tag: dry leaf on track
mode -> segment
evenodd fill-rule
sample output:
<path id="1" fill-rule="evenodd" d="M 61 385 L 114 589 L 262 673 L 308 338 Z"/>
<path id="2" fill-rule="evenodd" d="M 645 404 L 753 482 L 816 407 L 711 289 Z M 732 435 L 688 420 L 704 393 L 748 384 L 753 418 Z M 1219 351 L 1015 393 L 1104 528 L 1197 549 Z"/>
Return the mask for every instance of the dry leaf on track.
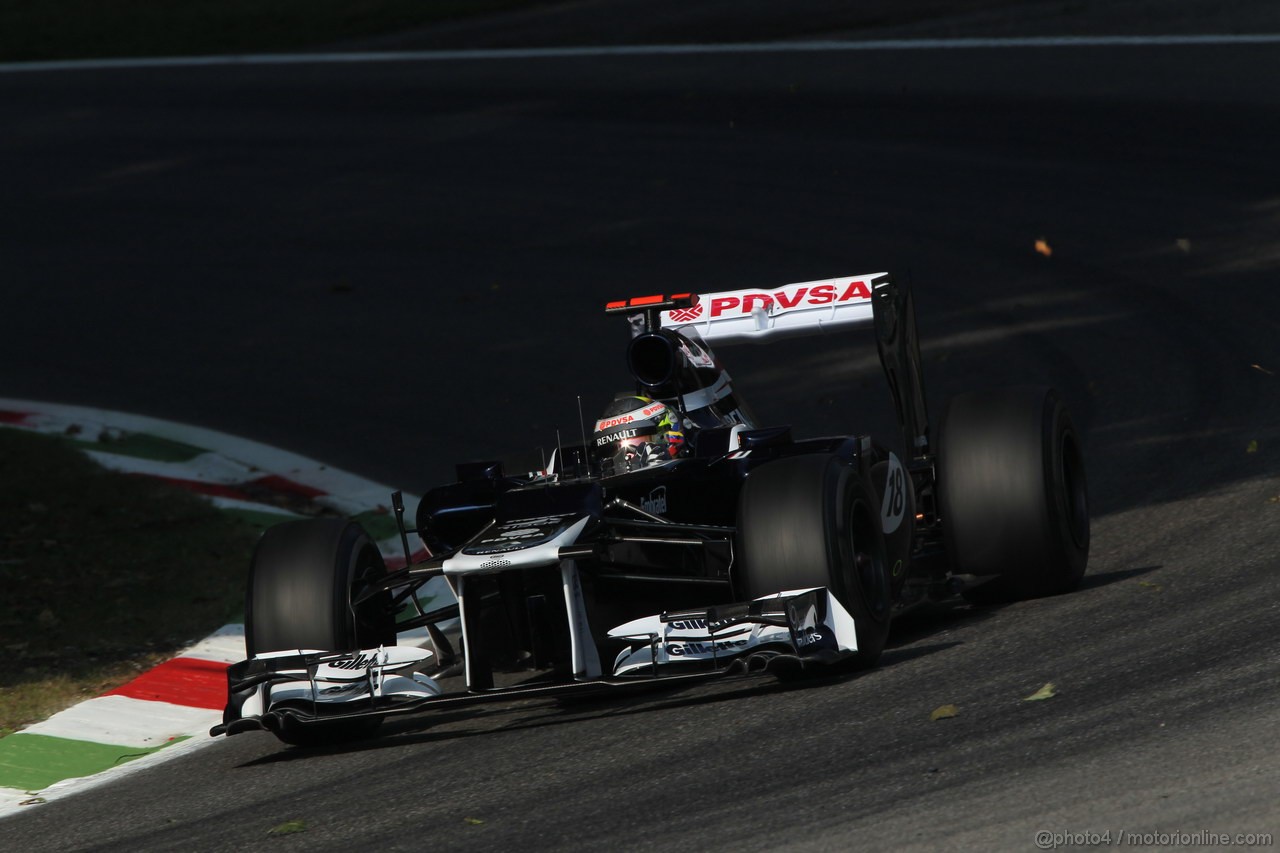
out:
<path id="1" fill-rule="evenodd" d="M 283 835 L 301 832 L 305 832 L 307 829 L 305 822 L 301 820 L 290 820 L 276 826 L 267 831 L 269 835 Z"/>
<path id="2" fill-rule="evenodd" d="M 1023 701 L 1040 701 L 1056 696 L 1055 685 L 1051 682 L 1046 684 L 1030 696 L 1024 697 Z"/>

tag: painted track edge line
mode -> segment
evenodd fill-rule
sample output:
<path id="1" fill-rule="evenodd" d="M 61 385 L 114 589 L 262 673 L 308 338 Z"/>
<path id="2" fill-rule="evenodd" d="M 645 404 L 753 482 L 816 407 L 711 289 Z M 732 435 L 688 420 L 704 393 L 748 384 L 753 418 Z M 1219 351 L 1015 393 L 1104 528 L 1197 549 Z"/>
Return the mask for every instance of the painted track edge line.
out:
<path id="1" fill-rule="evenodd" d="M 0 74 L 72 71 L 322 64 L 352 64 L 559 59 L 610 57 L 783 53 L 801 53 L 1098 47 L 1143 47 L 1257 45 L 1280 44 L 1280 33 L 1247 34 L 1050 36 L 995 38 L 897 39 L 847 41 L 837 40 L 693 44 L 556 47 L 364 52 L 276 53 L 32 61 L 0 63 Z"/>

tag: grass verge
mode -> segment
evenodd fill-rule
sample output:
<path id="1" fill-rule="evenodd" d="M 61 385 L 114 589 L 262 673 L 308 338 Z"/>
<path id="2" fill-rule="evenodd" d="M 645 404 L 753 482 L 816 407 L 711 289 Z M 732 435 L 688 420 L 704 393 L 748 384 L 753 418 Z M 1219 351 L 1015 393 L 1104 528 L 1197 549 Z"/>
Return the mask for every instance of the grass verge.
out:
<path id="1" fill-rule="evenodd" d="M 540 0 L 276 0 L 266 3 L 256 0 L 115 0 L 10 0 L 0 4 L 0 61 L 24 61 L 56 59 L 190 55 L 293 50 L 412 29 L 454 19 L 537 5 Z"/>
<path id="2" fill-rule="evenodd" d="M 240 617 L 249 558 L 260 528 L 215 510 L 210 504 L 175 487 L 154 480 L 106 471 L 62 439 L 11 429 L 0 429 L 0 640 L 0 737 L 64 708 L 123 683 L 224 624 Z"/>

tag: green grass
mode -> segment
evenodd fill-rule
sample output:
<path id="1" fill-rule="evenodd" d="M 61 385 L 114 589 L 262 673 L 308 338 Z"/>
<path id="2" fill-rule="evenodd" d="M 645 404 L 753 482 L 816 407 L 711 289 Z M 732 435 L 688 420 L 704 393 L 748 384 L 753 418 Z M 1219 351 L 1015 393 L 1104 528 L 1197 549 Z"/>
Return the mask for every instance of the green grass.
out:
<path id="1" fill-rule="evenodd" d="M 249 559 L 260 528 L 220 512 L 201 499 L 162 482 L 105 471 L 75 449 L 68 440 L 0 428 L 0 612 L 0 735 L 45 717 L 67 705 L 117 686 L 224 624 L 240 618 Z"/>
<path id="2" fill-rule="evenodd" d="M 549 0 L 272 0 L 266 3 L 261 0 L 8 0 L 0 4 L 0 61 L 10 61 L 137 56 L 165 56 L 300 50 L 355 39 L 412 29 L 447 20 L 536 5 Z"/>

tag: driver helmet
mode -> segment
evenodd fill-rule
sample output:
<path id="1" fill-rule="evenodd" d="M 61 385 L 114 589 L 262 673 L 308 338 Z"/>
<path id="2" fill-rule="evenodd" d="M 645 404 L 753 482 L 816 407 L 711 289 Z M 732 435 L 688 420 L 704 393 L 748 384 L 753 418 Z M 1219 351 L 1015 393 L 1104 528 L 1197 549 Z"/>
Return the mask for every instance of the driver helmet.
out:
<path id="1" fill-rule="evenodd" d="M 645 396 L 636 395 L 617 398 L 607 408 L 595 425 L 592 444 L 594 458 L 599 462 L 605 475 L 624 473 L 667 462 L 681 455 L 685 446 L 685 437 L 676 411 L 665 404 Z"/>

